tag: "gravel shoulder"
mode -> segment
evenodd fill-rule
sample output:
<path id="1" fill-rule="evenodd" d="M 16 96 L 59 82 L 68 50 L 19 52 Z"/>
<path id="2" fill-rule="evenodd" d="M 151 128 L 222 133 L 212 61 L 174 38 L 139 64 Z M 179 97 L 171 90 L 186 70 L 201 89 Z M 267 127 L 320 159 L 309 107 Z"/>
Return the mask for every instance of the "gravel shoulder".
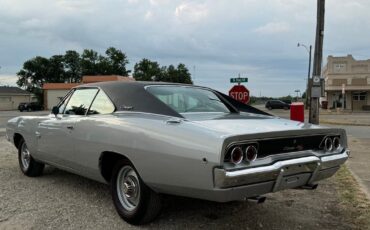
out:
<path id="1" fill-rule="evenodd" d="M 36 178 L 30 178 L 23 175 L 19 169 L 17 160 L 16 149 L 0 135 L 0 229 L 139 229 L 195 229 L 200 228 L 211 229 L 370 229 L 368 221 L 370 219 L 368 201 L 362 199 L 361 193 L 356 182 L 348 171 L 344 170 L 337 176 L 321 183 L 317 190 L 312 191 L 304 190 L 289 190 L 267 195 L 267 201 L 263 204 L 257 204 L 250 202 L 234 202 L 222 204 L 186 198 L 168 196 L 164 197 L 164 208 L 160 217 L 152 224 L 140 227 L 132 226 L 124 222 L 116 213 L 113 206 L 108 186 L 51 167 L 47 167 L 43 176 Z"/>

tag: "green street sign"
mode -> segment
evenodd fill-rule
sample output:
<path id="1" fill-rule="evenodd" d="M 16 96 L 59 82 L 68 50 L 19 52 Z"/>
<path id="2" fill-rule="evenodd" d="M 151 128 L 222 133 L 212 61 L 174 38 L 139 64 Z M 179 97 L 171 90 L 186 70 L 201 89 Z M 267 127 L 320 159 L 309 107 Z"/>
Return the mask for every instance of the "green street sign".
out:
<path id="1" fill-rule="evenodd" d="M 248 82 L 248 78 L 230 78 L 230 83 L 239 83 Z"/>

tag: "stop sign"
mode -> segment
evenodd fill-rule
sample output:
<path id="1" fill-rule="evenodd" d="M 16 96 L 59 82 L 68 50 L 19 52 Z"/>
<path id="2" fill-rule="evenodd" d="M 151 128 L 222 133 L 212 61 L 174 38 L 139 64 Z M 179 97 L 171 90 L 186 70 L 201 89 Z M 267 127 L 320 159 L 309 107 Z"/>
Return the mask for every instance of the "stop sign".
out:
<path id="1" fill-rule="evenodd" d="M 237 100 L 245 104 L 247 104 L 248 103 L 250 99 L 249 90 L 243 85 L 236 85 L 232 87 L 229 92 L 229 96 L 230 96 L 236 100 Z"/>

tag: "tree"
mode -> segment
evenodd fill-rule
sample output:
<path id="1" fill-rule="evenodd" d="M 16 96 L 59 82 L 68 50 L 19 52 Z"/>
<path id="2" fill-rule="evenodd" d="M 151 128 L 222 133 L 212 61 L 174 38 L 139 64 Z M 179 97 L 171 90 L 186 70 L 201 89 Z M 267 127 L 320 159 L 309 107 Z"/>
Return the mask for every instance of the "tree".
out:
<path id="1" fill-rule="evenodd" d="M 144 58 L 140 62 L 135 64 L 134 69 L 133 77 L 137 80 L 146 81 L 155 81 L 172 82 L 181 83 L 192 84 L 191 75 L 188 70 L 186 66 L 182 63 L 178 64 L 177 68 L 173 65 L 169 65 L 168 67 L 164 66 L 160 67 L 158 63 Z"/>
<path id="2" fill-rule="evenodd" d="M 128 76 L 131 71 L 126 69 L 126 66 L 129 62 L 125 53 L 113 47 L 111 47 L 107 49 L 105 53 L 107 57 L 103 59 L 103 64 L 105 61 L 108 65 L 105 66 L 109 67 L 105 70 L 110 74 Z"/>
<path id="3" fill-rule="evenodd" d="M 81 81 L 82 75 L 81 58 L 79 53 L 73 50 L 67 50 L 64 56 L 64 67 L 65 71 L 66 81 L 70 83 L 76 83 Z"/>
<path id="4" fill-rule="evenodd" d="M 179 65 L 178 63 L 177 69 L 176 82 L 189 84 L 193 84 L 192 80 L 191 79 L 191 75 L 189 71 L 185 65 L 181 63 Z"/>
<path id="5" fill-rule="evenodd" d="M 102 60 L 99 60 L 99 56 L 97 52 L 91 49 L 90 50 L 86 49 L 85 49 L 82 54 L 81 57 L 81 69 L 82 75 L 96 75 L 100 74 L 101 71 L 99 71 L 99 62 Z"/>
<path id="6" fill-rule="evenodd" d="M 135 64 L 134 69 L 133 76 L 135 80 L 142 81 L 158 81 L 162 79 L 163 78 L 163 74 L 161 69 L 158 63 L 154 61 L 149 61 L 151 60 L 143 58 L 140 62 Z"/>
<path id="7" fill-rule="evenodd" d="M 17 85 L 26 89 L 26 90 L 35 94 L 42 103 L 42 92 L 41 88 L 44 83 L 50 81 L 49 68 L 49 59 L 42 57 L 38 56 L 27 61 L 23 64 L 23 68 L 17 73 L 18 76 Z"/>
<path id="8" fill-rule="evenodd" d="M 64 69 L 64 56 L 62 55 L 55 55 L 51 57 L 50 56 L 47 71 L 47 76 L 45 80 L 49 82 L 61 83 L 65 82 L 66 78 L 66 73 Z"/>
<path id="9" fill-rule="evenodd" d="M 33 88 L 41 88 L 43 83 L 49 78 L 48 72 L 49 70 L 49 61 L 48 59 L 43 57 L 38 56 L 34 58 L 27 61 L 23 64 L 23 68 L 17 73 L 18 77 L 18 79 L 17 84 L 21 87 L 27 88 L 25 89 L 31 92 Z"/>

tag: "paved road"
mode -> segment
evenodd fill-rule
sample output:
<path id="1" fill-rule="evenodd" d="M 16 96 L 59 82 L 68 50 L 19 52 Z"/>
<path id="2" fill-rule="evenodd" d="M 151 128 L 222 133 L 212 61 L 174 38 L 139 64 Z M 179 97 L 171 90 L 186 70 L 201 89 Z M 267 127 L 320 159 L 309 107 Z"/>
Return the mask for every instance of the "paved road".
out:
<path id="1" fill-rule="evenodd" d="M 338 127 L 342 128 L 346 130 L 348 136 L 351 136 L 357 138 L 370 138 L 370 126 L 356 126 L 338 125 L 327 125 L 325 126 L 334 127 Z"/>
<path id="2" fill-rule="evenodd" d="M 19 116 L 30 115 L 28 116 L 46 115 L 50 113 L 49 111 L 42 111 L 28 112 L 10 111 L 0 111 L 0 129 L 3 128 L 5 128 L 6 124 L 6 122 L 10 119 L 14 117 Z"/>

